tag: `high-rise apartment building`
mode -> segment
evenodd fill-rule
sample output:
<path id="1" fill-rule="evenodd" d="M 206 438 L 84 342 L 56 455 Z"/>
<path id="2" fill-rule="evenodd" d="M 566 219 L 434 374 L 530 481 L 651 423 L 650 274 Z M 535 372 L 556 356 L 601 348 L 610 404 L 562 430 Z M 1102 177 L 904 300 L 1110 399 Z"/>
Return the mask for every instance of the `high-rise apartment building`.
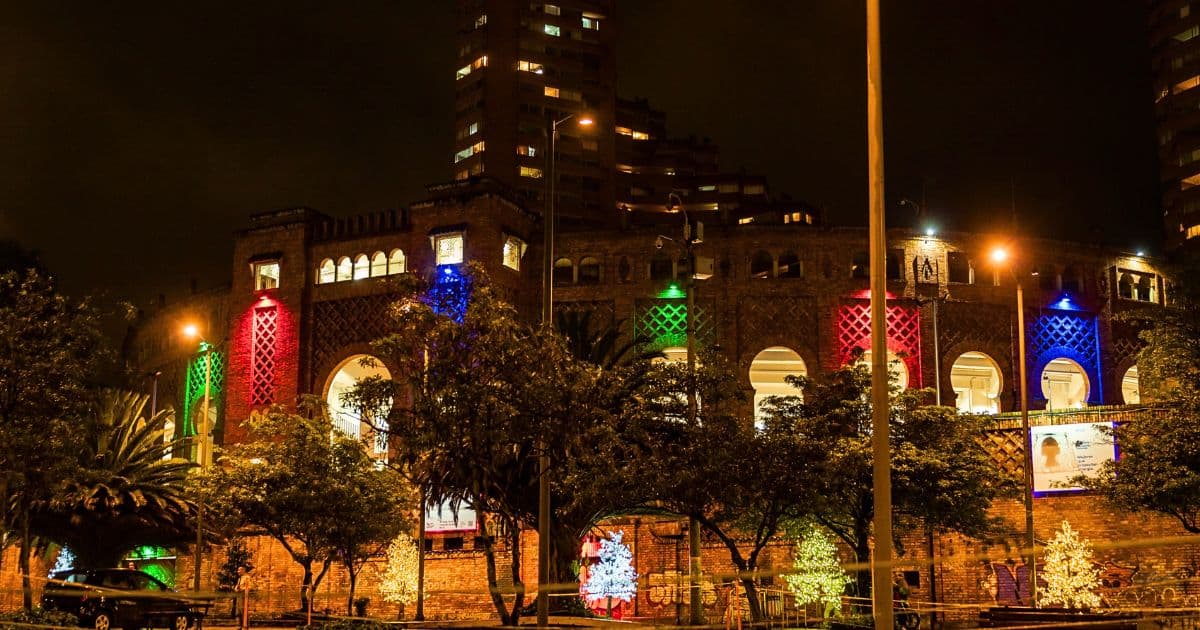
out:
<path id="1" fill-rule="evenodd" d="M 528 200 L 532 209 L 541 209 L 545 196 L 549 129 L 554 122 L 575 116 L 559 125 L 557 152 L 557 210 L 561 216 L 607 223 L 615 214 L 614 166 L 615 84 L 616 77 L 614 0 L 557 0 L 553 3 L 507 0 L 457 0 L 458 50 L 456 68 L 456 126 L 452 173 L 456 180 L 483 173 L 514 188 Z M 585 128 L 575 123 L 585 115 L 595 123 Z"/>
<path id="2" fill-rule="evenodd" d="M 1184 249 L 1200 251 L 1200 3 L 1187 0 L 1150 0 L 1150 20 L 1155 107 L 1158 138 L 1161 186 L 1167 249 L 1172 250 Z"/>

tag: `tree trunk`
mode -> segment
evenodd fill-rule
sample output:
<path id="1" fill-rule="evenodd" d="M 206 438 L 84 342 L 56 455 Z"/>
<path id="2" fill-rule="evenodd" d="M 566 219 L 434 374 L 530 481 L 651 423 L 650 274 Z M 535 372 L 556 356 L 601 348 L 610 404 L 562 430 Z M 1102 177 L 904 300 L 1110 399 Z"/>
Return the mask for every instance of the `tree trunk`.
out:
<path id="1" fill-rule="evenodd" d="M 310 606 L 309 599 L 313 589 L 312 580 L 313 580 L 312 565 L 312 559 L 301 562 L 300 563 L 303 568 L 303 579 L 300 593 L 301 611 L 308 611 Z"/>
<path id="2" fill-rule="evenodd" d="M 32 537 L 30 529 L 30 522 L 29 507 L 23 504 L 21 508 L 21 537 L 19 559 L 19 568 L 21 573 L 22 595 L 23 608 L 27 611 L 31 611 L 33 607 L 33 595 L 30 574 L 30 556 L 32 552 Z"/>
<path id="3" fill-rule="evenodd" d="M 511 552 L 511 572 L 515 593 L 511 618 L 511 625 L 515 626 L 519 625 L 521 610 L 524 605 L 525 593 L 524 583 L 521 577 L 521 529 L 514 524 L 511 528 L 510 538 Z"/>
<path id="4" fill-rule="evenodd" d="M 356 587 L 357 571 L 353 568 L 352 563 L 347 563 L 346 565 L 349 581 L 349 592 L 347 600 L 347 616 L 351 617 L 355 616 L 354 605 Z"/>
<path id="5" fill-rule="evenodd" d="M 495 557 L 494 540 L 489 532 L 485 532 L 484 539 L 484 552 L 486 564 L 486 574 L 490 597 L 503 625 L 511 625 L 507 609 L 498 588 Z"/>
<path id="6" fill-rule="evenodd" d="M 575 533 L 579 530 L 574 527 L 556 527 L 552 529 L 551 548 L 550 581 L 555 584 L 564 584 L 578 579 L 578 575 L 573 565 L 578 560 L 581 543 L 580 536 Z"/>
<path id="7" fill-rule="evenodd" d="M 855 573 L 856 597 L 870 601 L 871 595 L 871 578 L 870 561 L 871 555 L 869 539 L 869 525 L 865 520 L 855 519 L 855 539 L 854 550 L 857 562 L 865 568 L 861 568 Z"/>

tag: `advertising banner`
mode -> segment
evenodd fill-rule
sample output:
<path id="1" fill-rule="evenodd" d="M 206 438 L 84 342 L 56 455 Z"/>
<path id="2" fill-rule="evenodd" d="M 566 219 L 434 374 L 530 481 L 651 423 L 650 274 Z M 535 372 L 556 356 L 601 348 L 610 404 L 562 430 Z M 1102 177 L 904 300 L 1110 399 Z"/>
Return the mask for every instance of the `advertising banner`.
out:
<path id="1" fill-rule="evenodd" d="M 457 511 L 452 509 L 450 503 L 446 502 L 440 505 L 426 505 L 426 533 L 472 531 L 478 530 L 478 522 L 476 512 L 465 505 L 459 505 Z"/>
<path id="2" fill-rule="evenodd" d="M 1106 462 L 1115 461 L 1116 451 L 1113 436 L 1103 430 L 1112 426 L 1107 423 L 1082 423 L 1034 427 L 1030 428 L 1033 458 L 1033 489 L 1035 493 L 1048 493 L 1082 490 L 1070 480 L 1077 476 L 1095 476 Z"/>

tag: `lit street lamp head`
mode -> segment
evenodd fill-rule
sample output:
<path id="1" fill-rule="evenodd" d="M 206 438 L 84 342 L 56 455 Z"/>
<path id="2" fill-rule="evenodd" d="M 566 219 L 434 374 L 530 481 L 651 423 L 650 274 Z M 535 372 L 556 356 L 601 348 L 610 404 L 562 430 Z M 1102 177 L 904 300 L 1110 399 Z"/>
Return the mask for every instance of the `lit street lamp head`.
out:
<path id="1" fill-rule="evenodd" d="M 577 120 L 577 124 L 584 127 L 591 126 L 596 122 L 590 115 L 585 114 L 580 116 Z"/>
<path id="2" fill-rule="evenodd" d="M 188 324 L 183 327 L 181 331 L 184 336 L 191 339 L 195 339 L 199 338 L 200 334 L 199 327 L 195 324 Z"/>
<path id="3" fill-rule="evenodd" d="M 994 263 L 999 264 L 1006 262 L 1009 256 L 1008 251 L 1002 247 L 996 247 L 991 251 L 990 256 L 991 259 Z"/>

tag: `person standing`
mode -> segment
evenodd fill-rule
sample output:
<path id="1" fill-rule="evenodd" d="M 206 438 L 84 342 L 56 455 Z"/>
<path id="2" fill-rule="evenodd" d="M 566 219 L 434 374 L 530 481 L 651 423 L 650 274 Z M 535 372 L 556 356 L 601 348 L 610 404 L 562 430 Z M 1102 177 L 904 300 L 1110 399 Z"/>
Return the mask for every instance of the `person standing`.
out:
<path id="1" fill-rule="evenodd" d="M 241 630 L 248 630 L 249 626 L 249 597 L 252 586 L 252 580 L 246 567 L 242 566 L 238 568 L 238 579 L 235 589 L 238 597 L 241 601 L 241 607 L 240 626 Z"/>

